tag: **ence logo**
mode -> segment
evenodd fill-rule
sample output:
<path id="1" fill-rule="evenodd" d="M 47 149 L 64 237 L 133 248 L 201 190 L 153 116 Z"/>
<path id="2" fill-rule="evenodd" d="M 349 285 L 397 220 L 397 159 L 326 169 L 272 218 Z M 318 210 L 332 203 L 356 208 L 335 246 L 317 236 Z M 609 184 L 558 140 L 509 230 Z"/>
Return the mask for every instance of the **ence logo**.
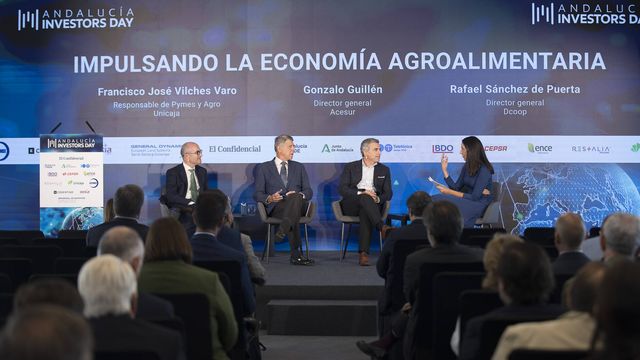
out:
<path id="1" fill-rule="evenodd" d="M 5 142 L 0 142 L 0 161 L 2 161 L 6 159 L 9 155 L 10 152 L 9 147 Z"/>
<path id="2" fill-rule="evenodd" d="M 553 147 L 549 145 L 545 146 L 535 145 L 531 143 L 528 143 L 528 151 L 532 153 L 544 154 L 549 153 L 553 150 Z"/>
<path id="3" fill-rule="evenodd" d="M 636 153 L 640 151 L 640 143 L 637 143 L 635 144 L 631 147 L 631 151 Z"/>

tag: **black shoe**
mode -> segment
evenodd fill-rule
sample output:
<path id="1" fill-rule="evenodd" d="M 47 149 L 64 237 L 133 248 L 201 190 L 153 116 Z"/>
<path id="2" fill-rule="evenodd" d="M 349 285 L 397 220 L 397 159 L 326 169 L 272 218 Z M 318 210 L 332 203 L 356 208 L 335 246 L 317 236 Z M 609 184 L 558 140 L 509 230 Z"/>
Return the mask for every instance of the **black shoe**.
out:
<path id="1" fill-rule="evenodd" d="M 384 349 L 367 342 L 361 340 L 356 343 L 357 347 L 364 353 L 370 356 L 375 359 L 382 359 L 386 354 L 386 350 Z"/>
<path id="2" fill-rule="evenodd" d="M 307 259 L 301 256 L 297 257 L 293 257 L 293 255 L 290 259 L 290 263 L 293 265 L 301 265 L 306 266 L 311 265 L 313 264 L 313 260 Z"/>

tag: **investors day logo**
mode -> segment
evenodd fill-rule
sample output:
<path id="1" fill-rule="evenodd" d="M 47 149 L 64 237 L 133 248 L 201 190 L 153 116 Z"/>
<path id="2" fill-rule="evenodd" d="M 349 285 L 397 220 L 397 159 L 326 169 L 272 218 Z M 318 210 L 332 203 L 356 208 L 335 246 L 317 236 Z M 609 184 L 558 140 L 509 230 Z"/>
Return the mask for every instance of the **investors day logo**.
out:
<path id="1" fill-rule="evenodd" d="M 0 142 L 0 161 L 2 161 L 6 159 L 9 155 L 10 152 L 9 147 L 5 142 Z"/>
<path id="2" fill-rule="evenodd" d="M 602 25 L 640 24 L 640 17 L 637 13 L 637 9 L 635 4 L 616 4 L 606 3 L 591 2 L 587 3 L 581 3 L 561 4 L 550 3 L 547 5 L 538 5 L 535 3 L 531 3 L 531 24 L 544 23 L 552 25 L 561 24 Z"/>
<path id="3" fill-rule="evenodd" d="M 29 29 L 33 31 L 52 30 L 97 29 L 120 28 L 132 28 L 134 17 L 133 9 L 124 7 L 112 8 L 107 7 L 105 8 L 90 8 L 72 9 L 66 8 L 52 9 L 18 10 L 17 15 L 17 30 L 21 31 Z"/>

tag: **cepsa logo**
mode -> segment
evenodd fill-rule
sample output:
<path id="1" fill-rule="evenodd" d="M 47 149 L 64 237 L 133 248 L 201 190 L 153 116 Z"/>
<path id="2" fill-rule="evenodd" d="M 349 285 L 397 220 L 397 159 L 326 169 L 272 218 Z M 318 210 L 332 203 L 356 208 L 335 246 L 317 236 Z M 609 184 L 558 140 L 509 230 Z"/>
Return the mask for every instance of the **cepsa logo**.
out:
<path id="1" fill-rule="evenodd" d="M 506 145 L 485 145 L 484 148 L 485 152 L 504 152 L 508 151 L 508 146 Z"/>

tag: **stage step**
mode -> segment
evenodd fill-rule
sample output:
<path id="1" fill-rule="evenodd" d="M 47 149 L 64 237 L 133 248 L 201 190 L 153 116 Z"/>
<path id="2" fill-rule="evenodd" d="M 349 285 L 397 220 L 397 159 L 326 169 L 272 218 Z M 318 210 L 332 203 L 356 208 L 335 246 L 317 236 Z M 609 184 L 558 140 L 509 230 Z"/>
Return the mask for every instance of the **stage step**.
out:
<path id="1" fill-rule="evenodd" d="M 267 330 L 269 335 L 328 336 L 375 336 L 377 332 L 377 302 L 372 300 L 272 300 L 267 303 L 268 313 Z"/>

